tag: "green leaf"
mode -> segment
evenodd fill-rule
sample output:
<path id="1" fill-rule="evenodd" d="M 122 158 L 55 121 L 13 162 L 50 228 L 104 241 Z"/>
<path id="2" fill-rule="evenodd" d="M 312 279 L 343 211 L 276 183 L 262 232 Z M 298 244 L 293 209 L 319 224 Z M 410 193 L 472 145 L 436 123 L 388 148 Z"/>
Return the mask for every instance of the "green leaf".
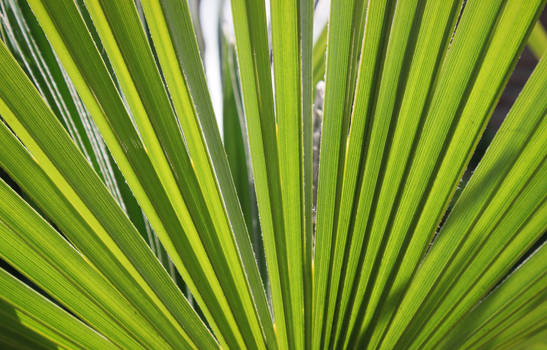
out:
<path id="1" fill-rule="evenodd" d="M 325 64 L 326 58 L 328 25 L 325 25 L 316 41 L 315 42 L 313 48 L 312 58 L 313 76 L 312 84 L 314 88 L 320 80 L 324 80 L 325 68 Z"/>
<path id="2" fill-rule="evenodd" d="M 72 138 L 86 157 L 92 164 L 96 172 L 100 175 L 112 194 L 127 213 L 141 234 L 146 235 L 145 222 L 143 214 L 113 161 L 96 126 L 85 109 L 73 85 L 60 65 L 44 34 L 26 2 L 19 1 L 16 6 L 15 1 L 7 0 L 6 8 L 13 12 L 13 21 L 4 21 L 5 27 L 13 27 L 12 32 L 21 34 L 11 51 L 17 59 L 27 61 L 23 69 L 30 65 L 30 70 L 25 69 L 27 74 L 37 87 Z M 18 49 L 26 51 L 19 55 Z"/>
<path id="3" fill-rule="evenodd" d="M 496 105 L 513 70 L 526 44 L 541 57 L 544 36 L 538 18 L 547 0 L 331 1 L 328 23 L 313 46 L 314 0 L 230 0 L 236 43 L 202 41 L 201 24 L 219 24 L 197 0 L 0 0 L 0 167 L 3 178 L 0 187 L 0 259 L 21 274 L 23 281 L 54 302 L 15 303 L 1 285 L 0 302 L 0 345 L 9 348 L 100 348 L 99 342 L 118 348 L 248 348 L 252 349 L 393 348 L 521 348 L 541 346 L 545 331 L 544 233 L 546 228 L 547 130 L 547 58 L 541 59 L 498 131 L 482 135 Z M 224 145 L 217 125 L 201 58 L 216 54 L 214 45 L 220 45 L 224 107 Z M 313 114 L 322 121 L 319 145 L 312 115 L 314 86 L 324 78 L 325 96 Z M 220 31 L 230 30 L 230 19 L 224 17 Z M 215 85 L 214 67 L 208 79 Z"/>
<path id="4" fill-rule="evenodd" d="M 231 0 L 234 23 L 237 54 L 244 111 L 246 118 L 247 129 L 259 214 L 271 289 L 273 313 L 278 344 L 282 348 L 288 348 L 290 343 L 290 329 L 288 329 L 291 316 L 287 308 L 290 297 L 288 286 L 288 277 L 285 235 L 283 216 L 278 149 L 271 75 L 265 5 L 263 1 L 243 0 Z"/>
<path id="5" fill-rule="evenodd" d="M 533 28 L 528 41 L 528 46 L 537 59 L 539 60 L 547 50 L 547 33 L 544 28 L 540 21 L 538 21 Z"/>
<path id="6" fill-rule="evenodd" d="M 219 134 L 206 84 L 205 76 L 201 62 L 187 3 L 179 0 L 167 0 L 165 1 L 147 2 L 143 4 L 158 55 L 159 61 L 164 69 L 165 78 L 171 93 L 171 99 L 185 138 L 194 171 L 199 175 L 197 179 L 202 192 L 215 229 L 217 245 L 223 253 L 220 258 L 226 259 L 229 272 L 233 280 L 232 287 L 224 287 L 236 314 L 236 319 L 240 328 L 248 327 L 248 331 L 242 331 L 248 345 L 254 343 L 260 347 L 273 344 L 275 340 L 272 321 L 263 287 L 242 212 L 240 207 L 228 162 Z M 166 153 L 175 155 L 181 148 L 173 147 L 169 150 L 164 146 Z M 146 80 L 136 79 L 141 84 L 146 86 Z M 229 294 L 236 294 L 238 299 Z M 125 36 L 129 41 L 131 36 Z M 172 131 L 168 127 L 166 132 Z"/>
<path id="7" fill-rule="evenodd" d="M 454 348 L 472 345 L 477 347 L 479 342 L 483 344 L 492 341 L 496 334 L 505 333 L 508 328 L 517 328 L 516 320 L 536 309 L 545 308 L 545 294 L 547 290 L 547 250 L 543 245 L 500 285 L 474 308 L 451 329 L 440 343 L 441 346 Z M 534 326 L 541 325 L 543 317 L 538 314 L 539 318 L 535 319 Z"/>
<path id="8" fill-rule="evenodd" d="M 350 246 L 344 284 L 353 283 L 356 273 L 360 270 L 358 289 L 352 302 L 349 298 L 349 291 L 344 291 L 342 298 L 342 311 L 351 313 L 340 325 L 348 324 L 350 328 L 358 327 L 362 333 L 372 331 L 372 321 L 376 316 L 378 300 L 389 278 L 389 273 L 379 270 L 379 264 L 387 262 L 392 252 L 383 253 L 385 233 L 389 231 L 397 206 L 408 162 L 412 160 L 412 152 L 416 136 L 422 125 L 424 111 L 427 107 L 437 74 L 453 31 L 455 14 L 460 10 L 460 2 L 431 2 L 407 8 L 398 5 L 391 11 L 381 4 L 369 7 L 369 20 L 373 21 L 366 30 L 364 53 L 379 50 L 376 69 L 368 65 L 373 59 L 363 56 L 353 120 L 349 137 L 349 148 L 344 177 L 344 185 L 340 221 L 340 234 L 344 234 L 349 227 L 351 218 L 349 214 L 355 191 L 359 159 L 363 157 L 364 167 L 359 192 L 358 216 L 355 220 L 354 233 Z M 389 16 L 394 16 L 391 28 L 385 24 L 384 32 L 379 32 L 382 23 L 390 23 Z M 362 156 L 360 146 L 364 141 L 368 147 Z M 391 87 L 392 81 L 397 81 L 398 90 Z M 415 18 L 411 21 L 406 19 L 412 16 L 412 10 Z M 400 37 L 408 31 L 408 38 Z M 390 144 L 384 151 L 382 144 Z"/>
<path id="9" fill-rule="evenodd" d="M 46 4 L 52 8 L 45 8 L 33 3 L 35 13 L 50 37 L 54 48 L 64 53 L 60 58 L 105 138 L 106 142 L 136 197 L 177 268 L 190 288 L 219 338 L 228 337 L 234 345 L 235 321 L 226 298 L 227 294 L 233 301 L 241 292 L 231 287 L 222 288 L 217 278 L 230 281 L 232 270 L 237 273 L 237 269 L 229 269 L 226 264 L 216 267 L 221 273 L 217 276 L 203 245 L 205 240 L 210 252 L 219 251 L 219 242 L 211 232 L 210 218 L 203 209 L 206 204 L 199 192 L 195 175 L 189 176 L 178 176 L 177 180 L 182 181 L 187 196 L 191 196 L 186 203 L 177 190 L 178 186 L 155 136 L 155 132 L 143 108 L 138 108 L 139 115 L 135 117 L 145 124 L 139 131 L 141 136 L 146 131 L 147 144 L 153 148 L 144 148 L 121 99 L 75 7 L 67 3 Z M 125 70 L 124 80 L 125 88 L 136 89 L 130 74 Z M 176 153 L 181 165 L 191 167 L 191 163 L 184 161 L 185 151 Z M 126 66 L 119 51 L 114 57 L 119 60 L 118 73 Z M 134 104 L 143 106 L 136 91 L 132 96 Z M 111 50 L 117 50 L 114 39 L 110 36 Z M 59 20 L 66 17 L 68 11 L 71 15 L 71 21 Z M 109 27 L 105 25 L 103 35 L 109 34 Z M 224 256 L 216 253 L 217 259 L 222 262 Z M 103 10 L 96 8 L 99 19 Z M 169 130 L 171 136 L 177 130 Z M 148 96 L 152 101 L 158 97 Z M 181 234 L 182 227 L 187 234 Z M 231 246 L 225 244 L 227 250 Z"/>
<path id="10" fill-rule="evenodd" d="M 257 217 L 256 195 L 253 188 L 252 175 L 250 171 L 250 155 L 248 147 L 247 136 L 241 98 L 239 94 L 239 82 L 237 74 L 238 69 L 236 59 L 235 44 L 230 42 L 226 35 L 222 35 L 221 42 L 223 105 L 223 136 L 224 146 L 237 192 L 253 247 L 254 252 L 257 259 L 263 280 L 267 279 L 262 240 L 260 229 Z"/>
<path id="11" fill-rule="evenodd" d="M 420 332 L 424 335 L 429 335 L 429 331 L 439 328 L 438 323 L 428 323 L 428 327 L 417 329 L 425 321 L 430 319 L 429 312 L 435 311 L 439 318 L 447 316 L 438 305 L 444 298 L 444 294 L 436 294 L 432 292 L 442 293 L 454 289 L 455 297 L 463 292 L 454 287 L 452 282 L 459 277 L 459 273 L 468 266 L 474 266 L 472 260 L 475 256 L 487 260 L 479 265 L 483 269 L 489 266 L 488 259 L 493 259 L 499 253 L 518 231 L 520 226 L 536 209 L 542 201 L 544 194 L 541 190 L 544 169 L 545 149 L 544 142 L 539 141 L 546 126 L 545 119 L 545 102 L 541 101 L 545 93 L 545 71 L 546 63 L 544 59 L 536 70 L 464 191 L 458 200 L 433 247 L 413 279 L 400 306 L 405 308 L 405 313 L 396 313 L 384 340 L 393 345 L 412 317 L 414 327 L 407 331 L 406 342 L 416 339 L 417 334 L 411 336 L 412 332 Z M 523 236 L 524 242 L 506 248 L 513 256 L 507 260 L 500 260 L 500 268 L 507 267 L 544 231 L 537 227 L 528 234 Z M 470 270 L 468 281 L 462 276 L 461 283 L 465 283 L 466 289 L 476 283 L 474 279 L 481 270 Z M 503 276 L 503 270 L 495 274 L 493 283 Z M 411 274 L 406 265 L 402 265 L 406 271 L 400 271 L 408 276 Z M 424 300 L 429 300 L 428 306 L 420 306 Z M 484 249 L 484 255 L 477 253 L 478 249 Z M 420 315 L 413 314 L 420 307 Z M 445 306 L 451 308 L 453 304 Z"/>
<path id="12" fill-rule="evenodd" d="M 311 106 L 312 100 L 311 77 L 311 31 L 313 2 L 309 0 L 292 1 L 292 0 L 271 2 L 272 26 L 272 42 L 275 94 L 277 134 L 279 157 L 283 161 L 279 162 L 283 216 L 284 220 L 288 279 L 289 301 L 285 302 L 290 320 L 287 326 L 292 331 L 289 340 L 290 347 L 304 348 L 308 332 L 306 328 L 306 319 L 309 323 L 310 304 L 305 305 L 305 299 L 309 300 L 312 292 L 305 289 L 306 282 L 311 282 L 311 220 L 311 156 L 312 141 Z"/>
<path id="13" fill-rule="evenodd" d="M 0 51 L 2 80 L 9 83 L 0 87 L 0 112 L 47 175 L 24 172 L 24 165 L 9 158 L 14 155 L 6 150 L 1 163 L 11 162 L 3 167 L 18 180 L 20 185 L 50 217 L 55 217 L 57 223 L 69 238 L 109 279 L 116 286 L 132 301 L 168 330 L 172 341 L 179 342 L 184 332 L 179 323 L 186 324 L 188 317 L 195 318 L 189 323 L 191 329 L 197 317 L 180 292 L 103 184 L 77 149 L 52 113 L 2 45 Z M 59 201 L 65 204 L 65 210 L 39 191 L 28 189 L 36 185 L 37 175 L 42 175 L 42 182 L 51 187 L 53 182 L 58 190 Z M 20 155 L 24 152 L 21 145 L 14 144 L 13 149 L 17 149 Z M 25 98 L 26 104 L 17 103 L 21 96 Z"/>
<path id="14" fill-rule="evenodd" d="M 27 350 L 36 349 L 57 349 L 59 345 L 40 335 L 49 332 L 48 328 L 41 323 L 23 313 L 19 312 L 9 304 L 2 301 L 0 303 L 0 347 L 11 349 L 23 349 Z M 49 333 L 54 336 L 53 332 Z"/>
<path id="15" fill-rule="evenodd" d="M 0 299 L 13 306 L 17 312 L 19 320 L 28 327 L 33 327 L 35 331 L 41 331 L 42 335 L 55 343 L 67 348 L 96 349 L 115 349 L 116 347 L 106 339 L 54 304 L 25 285 L 2 269 L 0 269 Z"/>
<path id="16" fill-rule="evenodd" d="M 300 103 L 302 130 L 302 155 L 301 159 L 302 167 L 302 224 L 303 228 L 301 233 L 303 244 L 303 272 L 305 335 L 305 344 L 311 344 L 312 330 L 312 320 L 313 256 L 314 237 L 313 212 L 313 182 L 314 176 L 313 171 L 314 167 L 313 160 L 313 103 L 315 96 L 315 86 L 313 82 L 313 22 L 314 2 L 310 0 L 300 0 L 298 9 L 299 31 L 298 41 L 300 48 L 299 58 L 301 99 Z"/>
<path id="17" fill-rule="evenodd" d="M 132 306 L 89 266 L 75 250 L 53 229 L 26 205 L 4 182 L 0 182 L 0 190 L 4 199 L 1 209 L 2 219 L 0 223 L 0 231 L 2 231 L 2 245 L 0 255 L 51 295 L 55 295 L 63 305 L 107 336 L 120 346 L 139 346 L 140 343 L 166 346 L 165 340 L 161 340 L 150 324 L 145 323 L 141 315 L 134 317 L 139 312 Z M 108 318 L 103 315 L 104 311 L 108 312 Z"/>
<path id="18" fill-rule="evenodd" d="M 519 346 L 525 340 L 546 329 L 547 323 L 544 316 L 547 311 L 547 302 L 543 302 L 543 303 L 533 307 L 529 307 L 519 311 L 518 315 L 510 320 L 508 325 L 500 330 L 494 337 L 485 337 L 485 340 L 480 342 L 478 346 L 494 346 L 501 349 L 511 349 Z M 523 348 L 527 348 L 525 344 L 522 344 Z M 529 314 L 524 314 L 527 310 Z M 518 316 L 522 317 L 519 320 Z"/>
<path id="19" fill-rule="evenodd" d="M 339 2 L 331 2 L 330 17 L 328 24 L 328 35 L 325 82 L 325 94 L 321 132 L 321 138 L 317 198 L 317 216 L 313 279 L 313 305 L 312 348 L 317 349 L 328 345 L 330 335 L 328 331 L 332 317 L 326 307 L 334 295 L 328 282 L 332 258 L 332 246 L 336 239 L 335 235 L 342 182 L 343 162 L 346 149 L 346 138 L 348 131 L 357 75 L 357 68 L 363 35 L 366 7 L 363 1 L 349 1 L 345 3 Z M 325 315 L 327 322 L 322 322 Z"/>

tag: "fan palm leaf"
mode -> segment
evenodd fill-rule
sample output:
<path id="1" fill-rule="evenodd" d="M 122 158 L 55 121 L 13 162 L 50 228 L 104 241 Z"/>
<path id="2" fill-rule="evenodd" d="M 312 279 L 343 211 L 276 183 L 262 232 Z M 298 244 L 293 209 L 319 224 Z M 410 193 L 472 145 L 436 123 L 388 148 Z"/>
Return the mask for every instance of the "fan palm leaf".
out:
<path id="1" fill-rule="evenodd" d="M 5 173 L 0 181 L 0 344 L 8 348 L 155 349 L 445 349 L 514 348 L 545 344 L 547 292 L 545 232 L 547 228 L 547 64 L 545 31 L 538 20 L 546 0 L 331 0 L 329 19 L 325 28 L 314 28 L 313 0 L 229 0 L 229 22 L 206 18 L 219 28 L 221 55 L 224 130 L 219 130 L 203 62 L 203 45 L 196 2 L 184 0 L 0 0 L 0 167 Z M 539 61 L 483 155 L 476 148 L 526 43 Z M 477 153 L 481 160 L 476 168 L 469 163 Z M 319 164 L 314 164 L 314 148 L 319 148 Z"/>

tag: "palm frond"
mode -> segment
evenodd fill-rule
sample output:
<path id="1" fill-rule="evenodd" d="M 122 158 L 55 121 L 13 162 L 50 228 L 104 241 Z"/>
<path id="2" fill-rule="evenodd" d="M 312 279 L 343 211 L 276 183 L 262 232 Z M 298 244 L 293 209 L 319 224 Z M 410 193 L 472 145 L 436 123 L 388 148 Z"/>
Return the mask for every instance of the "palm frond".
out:
<path id="1" fill-rule="evenodd" d="M 142 349 L 450 349 L 515 348 L 545 344 L 547 295 L 545 232 L 547 228 L 547 78 L 546 35 L 539 18 L 546 0 L 330 0 L 329 21 L 313 41 L 316 4 L 311 0 L 230 0 L 232 19 L 218 27 L 220 42 L 211 42 L 201 34 L 200 1 L 181 0 L 0 0 L 0 293 L 0 345 L 9 348 Z M 481 138 L 526 44 L 539 60 L 500 127 L 484 152 Z M 222 77 L 223 129 L 219 129 L 201 58 L 213 44 L 219 47 Z M 233 25 L 235 42 L 224 33 Z M 324 87 L 324 96 L 314 99 L 316 89 Z M 314 164 L 315 148 L 320 148 L 319 160 Z"/>

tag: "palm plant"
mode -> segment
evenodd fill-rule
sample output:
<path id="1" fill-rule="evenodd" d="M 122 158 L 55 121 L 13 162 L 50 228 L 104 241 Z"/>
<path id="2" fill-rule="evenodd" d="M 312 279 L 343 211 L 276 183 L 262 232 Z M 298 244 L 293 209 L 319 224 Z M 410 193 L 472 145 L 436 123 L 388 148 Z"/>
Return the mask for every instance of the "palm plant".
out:
<path id="1" fill-rule="evenodd" d="M 546 0 L 331 0 L 328 25 L 313 43 L 313 0 L 270 0 L 271 32 L 264 0 L 230 0 L 235 40 L 221 34 L 224 140 L 220 136 L 196 37 L 197 20 L 186 0 L 0 0 L 0 167 L 6 174 L 0 184 L 0 276 L 0 344 L 6 348 L 161 349 L 265 349 L 426 349 L 546 347 L 547 331 L 547 251 L 542 236 L 547 227 L 547 80 L 546 35 L 537 21 Z M 464 172 L 528 38 L 539 61 L 473 174 Z M 314 129 L 321 130 L 318 170 L 314 165 Z M 324 79 L 324 90 L 315 88 Z"/>

